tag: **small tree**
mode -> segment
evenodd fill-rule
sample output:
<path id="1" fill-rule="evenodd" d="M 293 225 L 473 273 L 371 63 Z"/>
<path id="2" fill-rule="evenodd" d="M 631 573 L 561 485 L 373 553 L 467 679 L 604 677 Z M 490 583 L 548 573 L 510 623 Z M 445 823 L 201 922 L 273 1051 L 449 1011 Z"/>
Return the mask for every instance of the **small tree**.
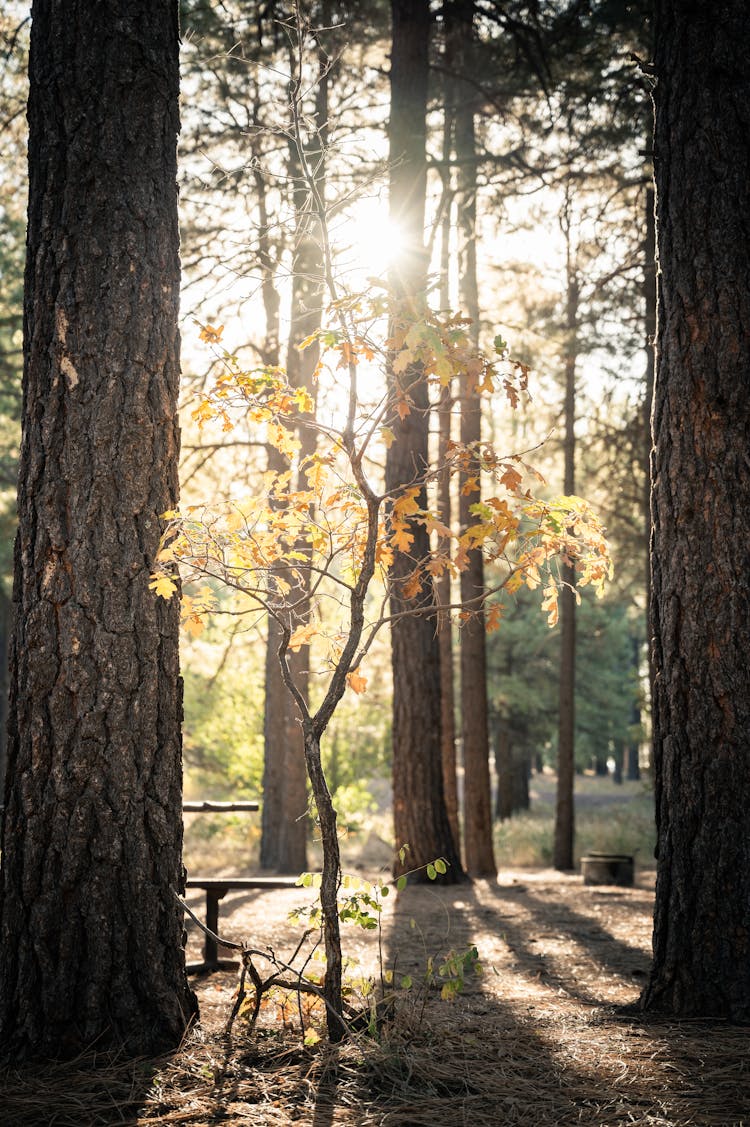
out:
<path id="1" fill-rule="evenodd" d="M 503 458 L 487 443 L 448 443 L 443 460 L 414 459 L 389 489 L 381 466 L 396 442 L 408 443 L 408 421 L 429 410 L 430 397 L 455 379 L 467 382 L 484 396 L 500 391 L 514 410 L 526 396 L 528 370 L 512 360 L 500 336 L 489 356 L 478 347 L 466 318 L 432 311 L 424 295 L 391 291 L 379 282 L 363 292 L 351 293 L 335 277 L 326 208 L 308 154 L 316 149 L 305 135 L 298 93 L 292 83 L 290 134 L 318 228 L 329 305 L 326 322 L 299 346 L 321 350 L 314 376 L 319 393 L 315 418 L 309 388 L 294 385 L 280 366 L 244 367 L 237 356 L 220 345 L 224 329 L 204 324 L 200 337 L 215 350 L 218 369 L 214 385 L 192 412 L 199 425 L 219 422 L 224 430 L 260 428 L 289 468 L 263 473 L 256 494 L 164 514 L 166 525 L 151 584 L 157 594 L 168 599 L 177 593 L 176 565 L 183 579 L 182 616 L 188 631 L 200 633 L 206 613 L 262 611 L 275 626 L 281 675 L 299 713 L 304 751 L 323 848 L 320 895 L 326 955 L 325 995 L 330 1039 L 343 1037 L 338 891 L 341 875 L 336 813 L 321 762 L 321 739 L 345 691 L 366 691 L 364 662 L 378 632 L 406 618 L 432 620 L 437 608 L 432 584 L 447 571 L 459 576 L 475 551 L 498 566 L 498 582 L 456 609 L 464 622 L 483 611 L 488 595 L 540 585 L 545 572 L 543 608 L 556 621 L 561 563 L 576 570 L 578 583 L 602 587 L 611 566 L 601 528 L 584 501 L 572 496 L 549 502 L 536 499 L 527 485 L 534 473 L 517 454 Z M 471 521 L 456 535 L 443 521 L 434 497 L 437 478 L 468 473 L 495 485 L 470 507 Z M 293 654 L 310 645 L 320 690 L 318 707 L 311 706 L 295 675 Z M 495 601 L 485 618 L 490 632 L 500 624 L 501 604 Z M 294 33 L 301 53 L 305 32 L 298 17 Z M 303 428 L 312 432 L 313 440 L 299 441 Z"/>
<path id="2" fill-rule="evenodd" d="M 512 406 L 518 405 L 526 382 L 526 371 L 508 359 L 503 341 L 490 358 L 472 344 L 462 319 L 394 305 L 387 292 L 341 296 L 331 276 L 333 324 L 315 333 L 324 350 L 317 377 L 340 397 L 341 417 L 315 423 L 318 447 L 301 465 L 308 489 L 290 490 L 290 473 L 265 473 L 256 495 L 164 514 L 167 523 L 152 584 L 157 593 L 169 599 L 178 589 L 173 565 L 180 564 L 186 591 L 182 598 L 183 620 L 188 630 L 199 634 L 208 611 L 259 608 L 274 619 L 280 635 L 278 657 L 284 681 L 297 706 L 324 854 L 321 894 L 327 963 L 326 988 L 331 1038 L 341 1037 L 341 962 L 337 901 L 340 873 L 336 815 L 321 764 L 320 741 L 347 687 L 358 694 L 366 690 L 365 659 L 377 632 L 394 621 L 386 610 L 396 555 L 408 563 L 407 594 L 430 591 L 434 578 L 447 569 L 460 574 L 472 549 L 479 548 L 503 570 L 493 591 L 539 586 L 545 571 L 543 607 L 554 622 L 560 586 L 557 560 L 576 568 L 579 585 L 591 582 L 601 588 L 609 570 L 606 542 L 586 503 L 573 496 L 550 502 L 535 499 L 527 487 L 528 469 L 519 456 L 501 457 L 486 443 L 481 448 L 481 468 L 498 490 L 474 507 L 474 522 L 457 537 L 441 522 L 439 512 L 419 506 L 416 498 L 444 467 L 456 474 L 478 452 L 453 443 L 447 467 L 432 465 L 395 493 L 382 490 L 377 453 L 394 438 L 389 423 L 411 412 L 413 382 L 373 402 L 361 390 L 368 366 L 389 363 L 396 373 L 419 369 L 419 380 L 434 386 L 467 370 L 487 394 L 500 385 Z M 219 420 L 224 428 L 259 426 L 292 463 L 299 447 L 293 431 L 310 406 L 306 391 L 290 387 L 282 369 L 245 370 L 230 352 L 220 353 L 222 368 L 212 391 L 193 413 L 200 422 Z M 312 642 L 319 648 L 318 672 L 328 678 L 319 706 L 311 709 L 291 674 L 289 655 Z M 432 536 L 432 547 L 420 557 L 413 554 L 414 530 L 420 527 Z M 393 338 L 378 341 L 377 328 L 387 314 L 398 327 Z M 464 620 L 485 603 L 485 594 L 458 610 Z M 490 631 L 499 625 L 501 611 L 495 601 L 486 618 Z M 202 339 L 218 345 L 221 331 L 204 325 Z M 309 596 L 316 611 L 310 621 L 301 621 L 300 612 Z M 412 614 L 434 614 L 433 599 Z M 280 564 L 289 578 L 279 585 Z M 230 606 L 220 589 L 236 596 Z"/>

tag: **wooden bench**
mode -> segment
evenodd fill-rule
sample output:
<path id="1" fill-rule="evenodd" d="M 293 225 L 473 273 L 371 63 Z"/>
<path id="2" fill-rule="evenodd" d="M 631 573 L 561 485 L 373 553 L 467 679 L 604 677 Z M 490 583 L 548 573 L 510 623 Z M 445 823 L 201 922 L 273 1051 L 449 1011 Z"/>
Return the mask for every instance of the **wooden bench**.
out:
<path id="1" fill-rule="evenodd" d="M 189 876 L 186 880 L 186 889 L 204 889 L 206 897 L 205 926 L 213 935 L 204 934 L 204 950 L 202 962 L 187 964 L 188 974 L 209 973 L 222 969 L 237 969 L 237 959 L 219 959 L 218 945 L 214 936 L 218 934 L 219 912 L 219 902 L 232 890 L 246 891 L 251 890 L 258 891 L 291 888 L 296 886 L 298 878 L 294 876 L 257 876 L 243 877 Z M 203 801 L 184 801 L 183 808 L 184 813 L 215 813 L 256 812 L 261 808 L 256 801 L 221 802 L 207 800 Z"/>
<path id="2" fill-rule="evenodd" d="M 187 877 L 186 889 L 202 888 L 206 894 L 206 912 L 205 921 L 207 929 L 214 935 L 218 934 L 219 903 L 230 890 L 264 890 L 283 889 L 296 887 L 298 878 L 294 876 L 209 877 Z M 218 955 L 218 945 L 214 936 L 204 933 L 204 952 L 202 962 L 187 964 L 188 974 L 207 973 L 222 969 L 236 969 L 238 964 L 236 959 L 220 959 Z"/>

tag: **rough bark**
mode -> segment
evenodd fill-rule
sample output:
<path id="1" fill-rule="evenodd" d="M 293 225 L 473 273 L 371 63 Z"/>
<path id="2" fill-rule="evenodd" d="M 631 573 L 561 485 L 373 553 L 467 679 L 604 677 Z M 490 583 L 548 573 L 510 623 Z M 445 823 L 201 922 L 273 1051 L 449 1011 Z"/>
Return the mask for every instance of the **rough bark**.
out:
<path id="1" fill-rule="evenodd" d="M 650 559 L 651 505 L 651 468 L 652 442 L 651 419 L 653 404 L 655 369 L 655 347 L 657 304 L 655 207 L 655 198 L 653 188 L 646 191 L 646 228 L 643 248 L 644 262 L 643 294 L 646 362 L 644 394 L 642 413 L 643 439 L 643 509 L 645 553 L 645 591 L 646 601 L 645 616 L 648 645 L 647 661 L 648 665 L 648 708 L 652 706 L 654 688 L 653 647 L 650 643 L 651 569 Z M 640 653 L 636 652 L 636 675 L 639 675 Z M 648 762 L 652 759 L 650 746 L 648 752 Z M 637 765 L 637 751 L 635 759 Z"/>
<path id="2" fill-rule="evenodd" d="M 450 610 L 439 615 L 438 631 L 441 689 L 441 752 L 446 809 L 454 841 L 459 849 L 461 841 L 457 773 L 453 627 Z M 452 68 L 452 50 L 446 41 L 444 52 L 445 72 L 443 78 L 444 101 L 443 140 L 443 212 L 441 226 L 440 301 L 442 310 L 451 308 L 450 279 L 451 254 L 452 182 L 451 166 L 454 118 Z M 438 445 L 437 456 L 439 471 L 437 486 L 438 511 L 444 524 L 451 528 L 452 516 L 451 475 L 448 463 L 454 402 L 452 381 L 442 388 L 438 405 Z M 439 605 L 446 608 L 452 605 L 452 582 L 450 572 L 446 569 L 434 584 Z"/>
<path id="3" fill-rule="evenodd" d="M 449 864 L 446 880 L 460 880 L 463 875 L 445 807 L 441 755 L 440 662 L 432 590 L 425 590 L 414 598 L 404 598 L 400 583 L 413 569 L 407 558 L 398 553 L 392 573 L 391 613 L 397 616 L 392 628 L 394 825 L 397 849 L 404 844 L 411 846 L 407 867 L 421 866 L 442 855 Z M 416 297 L 426 286 L 426 252 L 424 243 L 426 110 L 430 19 L 428 0 L 393 0 L 392 15 L 390 150 L 390 216 L 403 235 L 399 256 L 391 277 L 392 288 L 404 298 Z M 410 393 L 414 402 L 410 414 L 392 423 L 396 438 L 388 451 L 386 465 L 386 489 L 393 490 L 419 480 L 427 464 L 429 406 L 426 383 L 414 372 L 406 376 L 417 380 Z M 430 546 L 423 526 L 414 526 L 413 556 L 425 556 Z M 417 501 L 424 506 L 424 494 Z"/>
<path id="4" fill-rule="evenodd" d="M 5 591 L 0 589 L 0 796 L 4 794 L 6 775 L 7 749 L 7 729 L 8 709 L 9 675 L 8 665 L 12 607 L 12 603 Z M 2 811 L 0 811 L 0 823 L 2 820 Z"/>
<path id="5" fill-rule="evenodd" d="M 560 659 L 557 782 L 553 856 L 554 867 L 562 871 L 573 870 L 575 820 L 574 797 L 575 751 L 576 602 L 574 588 L 576 577 L 573 567 L 563 564 L 561 571 L 563 586 L 560 598 L 560 622 L 561 644 Z M 564 410 L 564 491 L 567 496 L 575 493 L 575 470 L 576 448 L 575 429 L 578 309 L 579 303 L 579 287 L 575 266 L 571 256 L 569 225 L 567 229 L 568 249 L 566 320 L 567 344 L 564 367 L 565 377 Z"/>
<path id="6" fill-rule="evenodd" d="M 460 579 L 461 602 L 470 612 L 460 631 L 461 701 L 461 725 L 464 771 L 464 855 L 467 872 L 475 876 L 496 876 L 497 868 L 493 851 L 491 786 L 489 764 L 486 639 L 484 613 L 480 600 L 485 592 L 483 557 L 481 550 L 472 550 Z M 476 259 L 477 188 L 476 179 L 475 109 L 476 89 L 473 82 L 457 80 L 454 147 L 458 169 L 457 202 L 459 305 L 471 320 L 470 332 L 475 345 L 479 340 L 479 306 Z M 455 36 L 457 64 L 462 75 L 473 74 L 473 0 L 461 0 L 446 9 L 446 33 Z M 462 445 L 478 453 L 481 438 L 481 399 L 475 380 L 464 374 L 460 379 L 460 434 Z M 469 491 L 468 480 L 480 477 L 478 458 L 473 455 L 459 476 L 459 519 L 462 530 L 474 521 L 470 507 L 482 498 L 479 489 Z"/>
<path id="7" fill-rule="evenodd" d="M 676 1015 L 750 1022 L 750 665 L 747 658 L 746 625 L 750 619 L 750 464 L 747 453 L 750 430 L 750 292 L 747 259 L 750 231 L 750 75 L 747 64 L 750 36 L 746 5 L 738 0 L 710 6 L 662 0 L 656 3 L 655 153 L 659 279 L 657 358 L 653 419 L 652 624 L 655 674 L 654 725 L 658 851 L 653 970 L 643 996 L 644 1008 Z"/>
<path id="8" fill-rule="evenodd" d="M 177 3 L 121 2 L 55 5 L 37 0 L 32 13 L 29 116 L 29 215 L 24 314 L 24 401 L 14 593 L 16 620 L 11 649 L 8 767 L 2 869 L 0 1003 L 0 1042 L 12 1058 L 71 1057 L 93 1043 L 148 1055 L 178 1045 L 195 1006 L 185 977 L 181 914 L 172 890 L 181 888 L 181 684 L 178 661 L 178 605 L 154 597 L 147 584 L 160 533 L 159 514 L 176 505 L 179 434 L 176 413 L 179 373 L 176 142 L 179 127 Z"/>

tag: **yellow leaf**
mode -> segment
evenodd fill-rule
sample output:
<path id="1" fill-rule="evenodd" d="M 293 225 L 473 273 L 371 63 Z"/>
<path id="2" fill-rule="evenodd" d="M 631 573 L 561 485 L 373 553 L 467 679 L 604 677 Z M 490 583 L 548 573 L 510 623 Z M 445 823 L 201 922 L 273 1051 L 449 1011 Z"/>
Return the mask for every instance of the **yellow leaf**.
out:
<path id="1" fill-rule="evenodd" d="M 395 358 L 392 364 L 392 369 L 395 374 L 403 374 L 414 360 L 414 356 L 410 349 L 404 347 Z"/>
<path id="2" fill-rule="evenodd" d="M 154 591 L 157 596 L 167 599 L 171 598 L 177 592 L 177 584 L 173 579 L 166 575 L 155 572 L 152 576 L 152 580 L 149 584 L 149 588 Z"/>
<path id="3" fill-rule="evenodd" d="M 403 494 L 394 500 L 393 505 L 393 511 L 395 516 L 399 519 L 416 514 L 421 511 L 416 499 L 420 492 L 420 486 L 407 488 Z"/>
<path id="4" fill-rule="evenodd" d="M 196 638 L 200 636 L 204 629 L 204 623 L 198 614 L 191 614 L 184 622 L 184 626 L 186 630 L 192 637 Z"/>
<path id="5" fill-rule="evenodd" d="M 309 644 L 310 640 L 318 633 L 318 628 L 311 623 L 297 627 L 290 636 L 288 646 L 292 651 L 296 652 L 300 650 L 302 646 Z"/>

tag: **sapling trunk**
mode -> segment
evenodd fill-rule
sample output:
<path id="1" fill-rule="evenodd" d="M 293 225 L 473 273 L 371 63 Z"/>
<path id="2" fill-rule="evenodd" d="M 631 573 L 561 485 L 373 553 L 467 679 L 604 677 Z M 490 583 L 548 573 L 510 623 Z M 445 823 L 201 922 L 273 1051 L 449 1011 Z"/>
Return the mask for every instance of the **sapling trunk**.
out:
<path id="1" fill-rule="evenodd" d="M 320 742 L 312 723 L 308 721 L 304 727 L 305 758 L 317 810 L 323 850 L 323 859 L 320 894 L 326 961 L 324 994 L 327 1010 L 327 1027 L 329 1039 L 333 1043 L 341 1041 L 346 1031 L 342 1018 L 342 960 L 338 908 L 338 893 L 341 873 L 339 844 L 337 832 L 337 817 L 321 763 Z"/>

